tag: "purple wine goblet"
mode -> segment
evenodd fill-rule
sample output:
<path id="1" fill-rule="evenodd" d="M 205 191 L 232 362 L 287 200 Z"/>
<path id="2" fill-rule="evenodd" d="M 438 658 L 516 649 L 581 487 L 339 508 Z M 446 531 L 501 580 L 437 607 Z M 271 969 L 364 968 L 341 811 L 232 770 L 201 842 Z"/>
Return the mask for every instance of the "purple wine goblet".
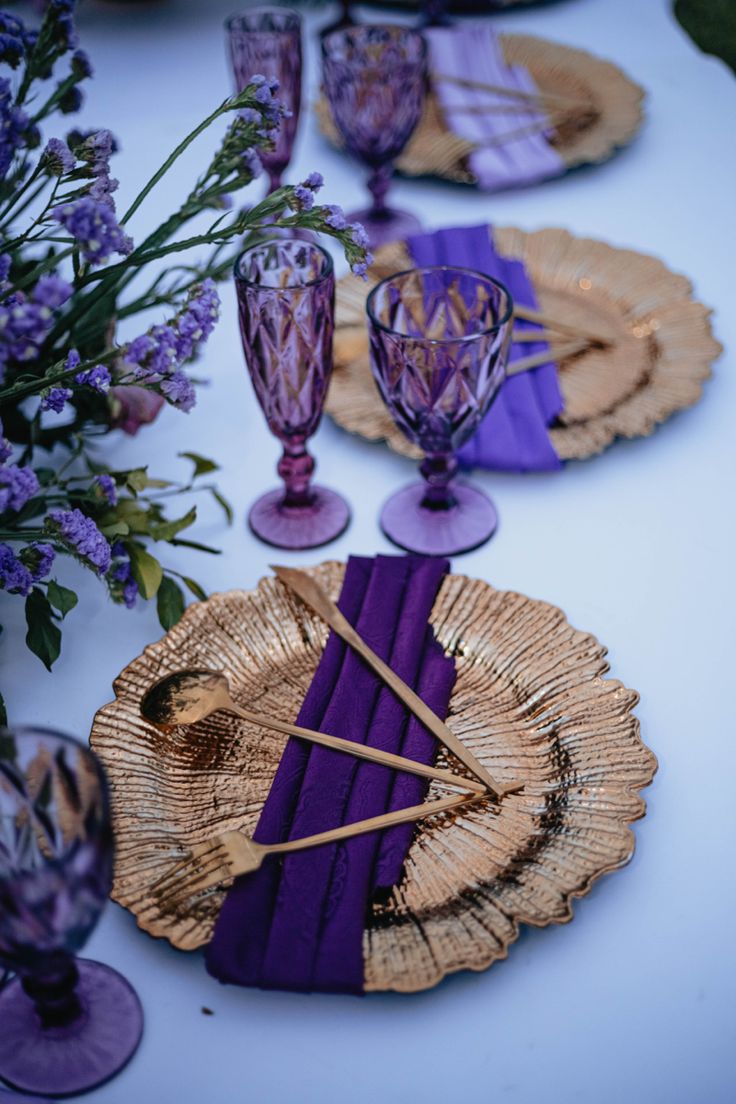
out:
<path id="1" fill-rule="evenodd" d="M 511 334 L 512 299 L 503 285 L 478 271 L 448 266 L 412 269 L 384 279 L 371 291 L 367 302 L 372 370 L 380 392 L 397 426 L 426 454 L 420 468 L 424 482 L 412 484 L 389 498 L 382 511 L 381 526 L 388 538 L 407 551 L 448 556 L 473 549 L 488 540 L 498 524 L 494 504 L 479 488 L 454 479 L 457 468 L 456 451 L 475 432 L 503 382 Z"/>
<path id="2" fill-rule="evenodd" d="M 21 1091 L 58 1096 L 76 1094 L 107 1081 L 127 1063 L 140 1042 L 143 1024 L 141 1005 L 132 987 L 120 974 L 103 964 L 75 958 L 97 922 L 112 885 L 113 847 L 107 786 L 101 767 L 91 751 L 69 737 L 44 728 L 17 727 L 0 730 L 0 963 L 17 975 L 0 993 L 0 1078 Z"/>
<path id="3" fill-rule="evenodd" d="M 281 120 L 273 151 L 264 151 L 259 156 L 269 176 L 269 193 L 281 186 L 283 174 L 291 159 L 298 123 L 301 100 L 302 66 L 301 16 L 290 9 L 275 7 L 254 7 L 230 17 L 226 22 L 232 67 L 238 92 L 246 87 L 253 76 L 258 74 L 279 80 L 278 98 L 292 114 Z"/>
<path id="4" fill-rule="evenodd" d="M 270 429 L 284 447 L 277 469 L 286 487 L 267 493 L 252 506 L 248 521 L 255 534 L 268 543 L 282 548 L 301 549 L 316 547 L 335 539 L 346 527 L 351 516 L 347 503 L 335 492 L 310 483 L 315 463 L 306 448 L 306 441 L 316 432 L 321 418 L 333 366 L 332 351 L 335 286 L 332 259 L 319 245 L 299 240 L 281 238 L 253 246 L 241 254 L 236 263 L 235 274 L 243 352 L 255 392 Z"/>
<path id="5" fill-rule="evenodd" d="M 322 39 L 323 83 L 334 121 L 349 151 L 370 169 L 368 185 L 374 200 L 369 209 L 351 213 L 349 217 L 365 227 L 373 247 L 402 238 L 420 229 L 420 222 L 410 213 L 390 208 L 386 204 L 393 163 L 405 146 L 419 121 L 423 107 L 427 77 L 427 52 L 425 40 L 417 31 L 394 25 L 359 25 L 336 31 Z"/>

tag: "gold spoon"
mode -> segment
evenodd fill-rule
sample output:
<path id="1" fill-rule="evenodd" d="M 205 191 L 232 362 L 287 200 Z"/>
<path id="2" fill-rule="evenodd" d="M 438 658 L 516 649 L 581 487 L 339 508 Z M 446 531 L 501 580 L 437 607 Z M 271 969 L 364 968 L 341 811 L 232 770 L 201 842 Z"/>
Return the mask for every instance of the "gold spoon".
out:
<path id="1" fill-rule="evenodd" d="M 253 724 L 262 726 L 384 766 L 462 787 L 477 794 L 484 792 L 484 787 L 474 780 L 366 745 L 302 727 L 244 709 L 232 700 L 227 677 L 221 672 L 194 669 L 181 671 L 165 676 L 148 690 L 140 704 L 140 712 L 144 719 L 164 730 L 180 725 L 191 725 L 219 711 L 229 712 Z"/>

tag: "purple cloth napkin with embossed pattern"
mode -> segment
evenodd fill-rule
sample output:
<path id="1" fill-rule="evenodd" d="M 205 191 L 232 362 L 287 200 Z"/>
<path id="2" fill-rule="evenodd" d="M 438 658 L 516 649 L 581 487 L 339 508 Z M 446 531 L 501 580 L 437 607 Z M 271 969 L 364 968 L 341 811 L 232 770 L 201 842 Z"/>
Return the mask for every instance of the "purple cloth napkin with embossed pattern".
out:
<path id="1" fill-rule="evenodd" d="M 458 453 L 462 466 L 511 471 L 540 471 L 561 469 L 562 464 L 550 440 L 548 427 L 564 408 L 555 363 L 551 361 L 536 368 L 508 377 L 476 433 Z M 406 244 L 417 266 L 441 264 L 456 265 L 479 270 L 501 281 L 508 289 L 514 301 L 533 308 L 538 305 L 531 281 L 522 263 L 502 256 L 495 250 L 491 230 L 485 225 L 466 227 L 455 227 L 411 237 Z M 511 345 L 509 361 L 548 349 L 543 341 Z M 514 319 L 514 329 L 539 329 L 536 325 Z"/>
<path id="2" fill-rule="evenodd" d="M 363 989 L 362 943 L 367 910 L 375 890 L 398 882 L 414 827 L 409 825 L 290 855 L 282 861 L 268 858 L 258 872 L 238 880 L 227 895 L 206 954 L 207 970 L 223 982 L 289 990 L 361 993 Z M 427 621 L 449 562 L 434 557 L 350 557 L 338 605 L 370 646 L 444 718 L 455 677 L 454 664 L 437 643 Z M 291 738 L 285 749 L 254 835 L 262 843 L 297 838 L 422 801 L 427 781 Z M 435 741 L 351 649 L 332 632 L 296 722 L 300 724 L 427 762 L 434 758 Z"/>

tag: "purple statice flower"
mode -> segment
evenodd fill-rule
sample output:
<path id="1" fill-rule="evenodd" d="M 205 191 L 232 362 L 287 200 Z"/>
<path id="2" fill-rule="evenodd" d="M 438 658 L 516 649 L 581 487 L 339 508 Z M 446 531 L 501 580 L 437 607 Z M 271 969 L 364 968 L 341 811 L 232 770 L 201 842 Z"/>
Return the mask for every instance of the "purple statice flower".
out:
<path id="1" fill-rule="evenodd" d="M 190 291 L 184 308 L 175 321 L 178 339 L 177 344 L 177 360 L 179 365 L 193 358 L 197 353 L 201 344 L 207 340 L 213 330 L 219 316 L 220 299 L 213 279 L 206 279 L 202 284 L 194 285 Z"/>
<path id="2" fill-rule="evenodd" d="M 85 79 L 92 77 L 94 70 L 87 54 L 84 50 L 78 49 L 72 54 L 71 63 L 71 69 L 73 74 L 78 80 Z"/>
<path id="3" fill-rule="evenodd" d="M 86 385 L 101 393 L 106 393 L 109 389 L 111 382 L 111 377 L 108 369 L 103 365 L 97 365 L 80 373 L 75 376 L 75 382 L 80 385 Z"/>
<path id="4" fill-rule="evenodd" d="M 351 238 L 353 242 L 361 248 L 366 249 L 369 244 L 369 239 L 364 227 L 361 223 L 357 222 L 350 225 Z"/>
<path id="5" fill-rule="evenodd" d="M 104 174 L 96 177 L 89 186 L 86 192 L 91 198 L 110 207 L 114 212 L 115 206 L 112 197 L 112 193 L 116 191 L 119 186 L 119 181 L 108 174 Z"/>
<path id="6" fill-rule="evenodd" d="M 84 100 L 84 95 L 80 89 L 76 86 L 72 86 L 64 92 L 58 101 L 58 110 L 63 114 L 72 114 L 78 112 L 82 107 Z"/>
<path id="7" fill-rule="evenodd" d="M 32 303 L 51 310 L 55 310 L 62 306 L 73 294 L 73 288 L 67 281 L 54 274 L 40 276 L 30 295 Z"/>
<path id="8" fill-rule="evenodd" d="M 4 464 L 7 459 L 9 459 L 12 454 L 12 447 L 7 439 L 4 439 L 2 419 L 0 419 L 0 465 Z"/>
<path id="9" fill-rule="evenodd" d="M 10 254 L 4 253 L 0 255 L 0 285 L 4 285 L 8 278 L 12 262 Z"/>
<path id="10" fill-rule="evenodd" d="M 177 371 L 169 378 L 163 380 L 161 384 L 161 390 L 169 403 L 185 413 L 189 413 L 196 403 L 196 392 L 191 382 L 183 372 Z"/>
<path id="11" fill-rule="evenodd" d="M 50 410 L 56 413 L 62 413 L 67 401 L 72 397 L 73 393 L 71 389 L 63 387 L 52 387 L 42 394 L 40 409 L 46 411 Z"/>
<path id="12" fill-rule="evenodd" d="M 47 543 L 34 543 L 21 550 L 20 557 L 23 563 L 30 571 L 33 583 L 37 583 L 48 576 L 54 563 L 56 554 L 52 546 Z"/>
<path id="13" fill-rule="evenodd" d="M 322 209 L 326 212 L 325 219 L 326 224 L 339 231 L 347 228 L 348 224 L 342 208 L 337 205 L 325 205 Z"/>
<path id="14" fill-rule="evenodd" d="M 249 107 L 245 107 L 240 112 L 240 118 L 247 124 L 260 124 L 261 120 L 261 114 L 256 109 Z"/>
<path id="15" fill-rule="evenodd" d="M 12 89 L 9 80 L 0 77 L 0 179 L 5 178 L 16 151 L 24 146 L 32 146 L 34 142 L 33 125 L 24 111 L 14 105 Z"/>
<path id="16" fill-rule="evenodd" d="M 114 597 L 119 595 L 128 609 L 132 608 L 135 604 L 138 593 L 138 586 L 133 576 L 130 559 L 124 545 L 120 542 L 115 542 L 112 547 L 112 553 L 114 561 L 109 576 Z"/>
<path id="17" fill-rule="evenodd" d="M 50 275 L 41 277 L 29 296 L 19 292 L 9 295 L 0 306 L 0 367 L 9 361 L 26 362 L 37 358 L 39 350 L 50 330 L 54 320 L 54 313 L 72 294 L 72 287 L 58 276 Z"/>
<path id="18" fill-rule="evenodd" d="M 305 187 L 309 188 L 314 191 L 320 190 L 324 184 L 324 177 L 318 172 L 311 172 L 303 183 Z"/>
<path id="19" fill-rule="evenodd" d="M 11 465 L 0 467 L 0 514 L 9 509 L 17 513 L 39 490 L 39 483 L 33 468 Z"/>
<path id="20" fill-rule="evenodd" d="M 133 247 L 133 242 L 123 231 L 118 224 L 113 210 L 107 204 L 86 196 L 74 202 L 54 209 L 51 216 L 62 225 L 78 243 L 83 258 L 91 264 L 103 264 L 114 253 L 125 255 L 129 254 Z"/>
<path id="21" fill-rule="evenodd" d="M 32 572 L 15 556 L 11 547 L 5 543 L 0 543 L 0 589 L 25 596 L 29 595 L 33 582 Z"/>
<path id="22" fill-rule="evenodd" d="M 114 479 L 109 475 L 103 473 L 95 477 L 95 483 L 106 499 L 110 506 L 115 506 L 118 500 L 117 489 Z"/>
<path id="23" fill-rule="evenodd" d="M 0 62 L 9 65 L 12 69 L 17 68 L 24 55 L 24 43 L 23 38 L 0 29 Z"/>
<path id="24" fill-rule="evenodd" d="M 214 282 L 209 278 L 201 284 L 192 287 L 182 310 L 169 324 L 154 327 L 147 333 L 139 336 L 128 345 L 122 362 L 133 367 L 136 378 L 152 383 L 158 383 L 174 374 L 184 362 L 196 355 L 200 346 L 210 335 L 218 318 L 220 301 Z"/>
<path id="25" fill-rule="evenodd" d="M 363 279 L 367 279 L 367 268 L 368 266 L 366 262 L 356 262 L 351 267 L 353 274 Z"/>
<path id="26" fill-rule="evenodd" d="M 61 539 L 81 557 L 93 566 L 99 575 L 106 575 L 111 563 L 111 551 L 110 544 L 102 534 L 93 520 L 85 515 L 77 508 L 70 510 L 55 509 L 49 512 L 48 520 L 58 532 Z"/>
<path id="27" fill-rule="evenodd" d="M 252 147 L 248 147 L 242 151 L 242 158 L 245 165 L 245 171 L 254 179 L 260 176 L 263 171 L 263 166 L 260 158 L 256 150 Z"/>
<path id="28" fill-rule="evenodd" d="M 60 177 L 65 174 L 73 171 L 76 165 L 76 157 L 67 144 L 59 138 L 52 138 L 47 142 L 42 155 L 42 159 L 44 166 L 51 175 Z"/>
<path id="29" fill-rule="evenodd" d="M 49 0 L 46 17 L 53 20 L 53 37 L 58 56 L 76 48 L 78 41 L 78 37 L 73 19 L 75 0 Z"/>
<path id="30" fill-rule="evenodd" d="M 297 210 L 308 211 L 314 206 L 314 192 L 303 184 L 299 184 L 294 189 L 293 197 L 296 202 Z"/>
<path id="31" fill-rule="evenodd" d="M 64 366 L 64 370 L 69 372 L 78 367 L 81 361 L 80 353 L 75 349 L 71 349 L 68 354 Z"/>

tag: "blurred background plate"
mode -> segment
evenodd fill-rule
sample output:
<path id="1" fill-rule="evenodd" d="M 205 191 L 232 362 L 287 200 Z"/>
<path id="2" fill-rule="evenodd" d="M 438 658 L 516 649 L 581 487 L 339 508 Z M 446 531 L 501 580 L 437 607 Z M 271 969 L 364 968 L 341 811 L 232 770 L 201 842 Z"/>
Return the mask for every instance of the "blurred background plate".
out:
<path id="1" fill-rule="evenodd" d="M 541 93 L 559 95 L 582 102 L 585 106 L 569 115 L 564 123 L 551 131 L 550 141 L 562 160 L 560 172 L 584 164 L 601 162 L 612 156 L 616 149 L 631 141 L 642 124 L 644 90 L 615 65 L 584 51 L 528 35 L 499 35 L 499 42 L 507 63 L 527 68 Z M 473 144 L 447 130 L 438 101 L 430 90 L 419 126 L 397 162 L 399 171 L 411 176 L 431 175 L 462 183 L 476 184 L 466 161 Z M 320 127 L 332 143 L 338 146 L 342 144 L 331 117 L 326 100 L 322 97 L 315 106 Z"/>
<path id="2" fill-rule="evenodd" d="M 693 299 L 689 279 L 673 272 L 655 257 L 573 235 L 556 227 L 529 233 L 513 227 L 494 227 L 492 231 L 496 248 L 504 255 L 524 261 L 543 311 L 559 319 L 606 333 L 611 343 L 606 347 L 591 347 L 559 362 L 559 377 L 566 408 L 549 432 L 554 448 L 561 459 L 583 459 L 601 452 L 619 436 L 631 438 L 649 435 L 664 419 L 698 401 L 713 362 L 723 349 L 712 333 L 709 309 Z M 378 250 L 366 284 L 350 276 L 338 281 L 334 372 L 325 409 L 341 427 L 371 440 L 385 440 L 394 451 L 416 458 L 421 455 L 396 426 L 383 403 L 370 372 L 364 301 L 373 285 L 388 275 L 414 266 L 406 244 L 393 243 Z"/>

